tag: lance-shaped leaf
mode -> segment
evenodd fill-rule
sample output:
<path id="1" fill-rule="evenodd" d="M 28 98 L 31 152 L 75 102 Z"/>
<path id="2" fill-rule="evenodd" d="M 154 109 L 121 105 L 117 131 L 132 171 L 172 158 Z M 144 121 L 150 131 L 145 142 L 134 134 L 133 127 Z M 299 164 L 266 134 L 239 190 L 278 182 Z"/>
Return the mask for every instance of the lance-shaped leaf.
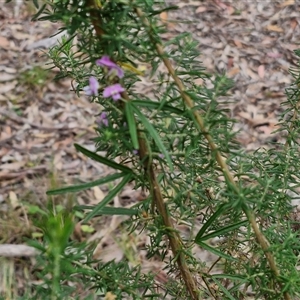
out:
<path id="1" fill-rule="evenodd" d="M 210 246 L 205 243 L 201 242 L 197 242 L 198 245 L 204 249 L 214 254 L 227 260 L 234 261 L 238 261 L 237 259 L 229 255 L 222 252 L 215 248 Z"/>
<path id="2" fill-rule="evenodd" d="M 173 165 L 170 156 L 163 143 L 159 135 L 155 129 L 152 125 L 148 120 L 134 104 L 132 104 L 132 108 L 135 113 L 138 117 L 144 126 L 146 130 L 147 130 L 154 140 L 157 146 L 160 150 L 166 159 L 170 169 L 170 171 L 173 171 Z"/>
<path id="3" fill-rule="evenodd" d="M 249 221 L 245 220 L 243 221 L 226 226 L 219 229 L 197 239 L 197 237 L 196 236 L 195 242 L 198 243 L 198 241 L 202 241 L 206 240 L 211 239 L 218 236 L 226 236 L 226 234 L 247 224 L 249 223 L 247 222 Z"/>
<path id="4" fill-rule="evenodd" d="M 195 242 L 200 241 L 201 239 L 201 238 L 206 231 L 213 223 L 222 213 L 226 211 L 225 206 L 228 204 L 221 204 L 219 208 L 206 222 L 199 231 L 197 235 L 196 234 Z"/>
<path id="5" fill-rule="evenodd" d="M 82 153 L 86 156 L 94 160 L 110 167 L 114 169 L 119 170 L 125 173 L 132 173 L 132 170 L 129 168 L 123 165 L 117 163 L 104 157 L 97 154 L 77 144 L 75 144 L 75 149 Z"/>
<path id="6" fill-rule="evenodd" d="M 106 206 L 101 209 L 96 216 L 101 215 L 126 215 L 130 216 L 137 215 L 139 210 L 131 208 L 115 207 L 108 207 Z M 94 209 L 94 206 L 90 206 L 82 205 L 80 206 L 75 206 L 73 210 L 80 211 L 89 209 L 90 210 Z"/>
<path id="7" fill-rule="evenodd" d="M 125 175 L 121 182 L 109 192 L 99 204 L 94 207 L 92 211 L 88 214 L 84 220 L 85 223 L 100 213 L 103 208 L 111 201 L 112 201 L 114 197 L 118 194 L 127 183 L 132 179 L 133 175 L 132 174 L 129 174 Z"/>
<path id="8" fill-rule="evenodd" d="M 175 107 L 169 106 L 171 105 L 163 104 L 163 105 L 159 102 L 150 101 L 138 100 L 134 100 L 132 101 L 134 105 L 142 107 L 145 107 L 149 109 L 155 109 L 167 111 L 171 113 L 174 113 L 180 116 L 182 116 L 186 113 L 184 111 Z"/>
<path id="9" fill-rule="evenodd" d="M 82 184 L 75 185 L 61 188 L 53 190 L 50 190 L 45 193 L 48 195 L 56 195 L 61 194 L 78 192 L 84 190 L 88 189 L 95 186 L 102 185 L 120 178 L 125 176 L 127 174 L 125 173 L 118 173 L 110 175 L 109 175 L 103 178 L 90 182 Z"/>

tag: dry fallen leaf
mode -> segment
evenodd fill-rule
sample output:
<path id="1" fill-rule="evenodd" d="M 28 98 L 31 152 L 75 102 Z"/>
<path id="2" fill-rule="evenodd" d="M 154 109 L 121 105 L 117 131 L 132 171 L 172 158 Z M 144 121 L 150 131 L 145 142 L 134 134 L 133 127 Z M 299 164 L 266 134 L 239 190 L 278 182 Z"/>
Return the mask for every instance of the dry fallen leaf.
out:
<path id="1" fill-rule="evenodd" d="M 93 256 L 94 259 L 99 259 L 105 263 L 106 263 L 113 260 L 116 262 L 120 262 L 123 259 L 124 255 L 123 251 L 119 246 L 109 239 L 109 240 L 105 242 L 109 244 L 107 246 L 103 248 L 101 242 L 99 243 L 94 251 Z"/>
<path id="2" fill-rule="evenodd" d="M 7 99 L 9 95 L 7 93 L 14 90 L 17 84 L 17 81 L 9 81 L 11 82 L 6 82 L 2 84 L 0 84 L 1 95 L 2 93 L 4 97 L 6 99 Z"/>
<path id="3" fill-rule="evenodd" d="M 9 200 L 11 205 L 13 209 L 15 209 L 20 206 L 20 204 L 17 196 L 15 192 L 13 191 L 9 191 Z"/>
<path id="4" fill-rule="evenodd" d="M 215 2 L 218 6 L 224 10 L 226 10 L 228 7 L 228 5 L 227 5 L 220 0 L 215 0 Z"/>
<path id="5" fill-rule="evenodd" d="M 5 170 L 15 171 L 19 171 L 23 166 L 24 168 L 24 166 L 26 162 L 25 161 L 22 161 L 20 162 L 3 163 L 0 165 L 0 169 Z"/>
<path id="6" fill-rule="evenodd" d="M 181 1 L 177 4 L 178 8 L 184 8 L 186 6 L 198 6 L 199 4 L 199 0 L 197 1 L 188 1 L 184 2 L 186 1 Z"/>
<path id="7" fill-rule="evenodd" d="M 164 11 L 160 13 L 160 18 L 161 20 L 165 25 L 168 21 L 168 13 L 165 11 Z"/>
<path id="8" fill-rule="evenodd" d="M 118 297 L 115 295 L 111 292 L 107 292 L 105 296 L 105 300 L 114 300 Z"/>
<path id="9" fill-rule="evenodd" d="M 290 23 L 291 25 L 291 29 L 294 30 L 295 30 L 295 28 L 299 25 L 299 21 L 298 23 L 297 19 L 291 19 Z"/>
<path id="10" fill-rule="evenodd" d="M 195 13 L 201 13 L 206 11 L 207 9 L 207 7 L 205 6 L 200 6 L 196 9 Z"/>
<path id="11" fill-rule="evenodd" d="M 269 124 L 261 126 L 259 126 L 255 128 L 259 133 L 269 136 L 273 133 L 276 128 L 275 128 L 274 124 L 269 123 Z"/>
<path id="12" fill-rule="evenodd" d="M 259 77 L 263 79 L 265 74 L 265 69 L 264 65 L 260 65 L 258 68 L 258 73 Z"/>
<path id="13" fill-rule="evenodd" d="M 236 39 L 233 40 L 233 41 L 235 45 L 239 48 L 242 48 L 242 44 L 241 41 L 240 41 Z"/>
<path id="14" fill-rule="evenodd" d="M 0 36 L 0 48 L 8 49 L 10 45 L 10 43 L 8 39 L 6 37 Z"/>
<path id="15" fill-rule="evenodd" d="M 232 77 L 233 77 L 240 72 L 240 69 L 238 68 L 234 68 L 230 69 L 227 73 L 227 76 L 231 78 Z"/>
<path id="16" fill-rule="evenodd" d="M 269 25 L 265 28 L 269 31 L 272 31 L 281 33 L 282 31 L 283 33 L 283 29 L 277 25 Z"/>
<path id="17" fill-rule="evenodd" d="M 267 55 L 268 56 L 272 58 L 278 58 L 282 57 L 282 54 L 274 52 L 268 52 Z"/>
<path id="18" fill-rule="evenodd" d="M 202 78 L 198 78 L 194 80 L 194 83 L 199 86 L 203 86 L 204 84 L 204 80 Z"/>
<path id="19" fill-rule="evenodd" d="M 279 7 L 283 8 L 287 6 L 294 5 L 295 4 L 295 0 L 287 0 L 279 5 L 281 6 Z"/>
<path id="20" fill-rule="evenodd" d="M 8 82 L 13 80 L 14 78 L 15 80 L 16 75 L 6 73 L 2 72 L 0 75 L 0 82 Z"/>
<path id="21" fill-rule="evenodd" d="M 103 200 L 105 196 L 101 189 L 97 186 L 96 186 L 92 188 L 94 195 L 95 199 L 97 203 Z"/>

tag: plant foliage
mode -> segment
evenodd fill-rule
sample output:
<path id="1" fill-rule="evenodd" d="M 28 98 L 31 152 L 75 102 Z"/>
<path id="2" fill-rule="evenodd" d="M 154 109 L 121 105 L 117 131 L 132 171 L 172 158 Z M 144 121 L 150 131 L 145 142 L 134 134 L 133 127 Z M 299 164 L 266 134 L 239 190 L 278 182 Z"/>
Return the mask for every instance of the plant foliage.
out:
<path id="1" fill-rule="evenodd" d="M 40 293 L 51 293 L 53 299 L 67 299 L 72 289 L 62 288 L 63 279 L 75 280 L 77 274 L 85 285 L 98 295 L 107 297 L 109 291 L 117 299 L 244 299 L 251 295 L 256 299 L 297 299 L 300 295 L 299 256 L 300 241 L 293 218 L 292 200 L 299 187 L 299 122 L 300 72 L 299 67 L 290 71 L 295 83 L 286 90 L 287 100 L 283 105 L 284 110 L 279 128 L 286 139 L 286 144 L 275 143 L 251 153 L 246 153 L 236 141 L 233 129 L 234 120 L 230 119 L 225 108 L 233 82 L 221 74 L 208 74 L 201 64 L 201 56 L 190 34 L 185 33 L 163 43 L 161 36 L 167 30 L 158 17 L 161 12 L 175 8 L 166 6 L 163 1 L 145 0 L 53 0 L 40 5 L 34 1 L 39 10 L 34 17 L 35 21 L 48 20 L 59 23 L 66 36 L 48 52 L 54 64 L 60 71 L 59 77 L 72 78 L 74 92 L 81 96 L 83 91 L 88 91 L 92 101 L 99 103 L 99 109 L 105 112 L 96 129 L 95 153 L 76 144 L 76 149 L 93 160 L 114 169 L 114 174 L 85 184 L 48 191 L 49 195 L 78 191 L 109 182 L 115 184 L 103 201 L 95 207 L 74 207 L 83 213 L 86 222 L 102 213 L 131 215 L 128 235 L 139 229 L 149 236 L 149 242 L 145 247 L 148 257 L 159 257 L 165 264 L 169 279 L 165 284 L 158 284 L 154 273 L 144 273 L 140 265 L 132 266 L 129 261 L 104 263 L 92 262 L 90 254 L 82 261 L 82 244 L 71 256 L 67 250 L 71 245 L 72 222 L 69 216 L 61 214 L 49 215 L 43 224 L 45 245 L 36 245 L 42 252 L 44 269 L 40 273 L 45 283 L 39 287 Z M 110 206 L 110 201 L 131 181 L 150 195 L 131 210 L 118 211 Z M 202 261 L 197 254 L 204 250 L 210 252 L 215 262 Z M 152 90 L 147 94 L 140 89 L 143 82 L 152 83 Z M 204 81 L 203 86 L 195 83 L 200 78 Z M 100 150 L 106 152 L 105 157 L 99 155 Z M 97 82 L 89 81 L 92 76 Z M 183 223 L 186 231 L 181 230 Z M 107 61 L 96 63 L 100 59 Z"/>

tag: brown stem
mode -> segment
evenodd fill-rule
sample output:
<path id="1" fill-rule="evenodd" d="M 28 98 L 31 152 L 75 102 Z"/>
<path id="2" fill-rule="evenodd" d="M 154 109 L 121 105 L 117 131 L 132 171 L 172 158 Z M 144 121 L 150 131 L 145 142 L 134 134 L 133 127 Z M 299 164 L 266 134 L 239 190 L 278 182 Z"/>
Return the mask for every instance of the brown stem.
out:
<path id="1" fill-rule="evenodd" d="M 212 137 L 207 130 L 204 124 L 203 118 L 201 116 L 198 111 L 194 108 L 194 104 L 192 100 L 185 92 L 185 88 L 181 80 L 176 74 L 174 69 L 171 63 L 163 49 L 162 45 L 156 42 L 155 41 L 151 33 L 151 25 L 140 8 L 135 8 L 136 12 L 145 27 L 148 28 L 150 38 L 151 38 L 155 46 L 157 52 L 163 61 L 165 65 L 172 77 L 180 92 L 181 96 L 185 103 L 187 107 L 191 109 L 198 125 L 202 133 L 206 139 L 213 153 L 215 153 L 217 162 L 221 168 L 224 175 L 230 183 L 236 192 L 239 193 L 239 189 L 235 182 L 234 178 L 220 152 Z M 269 244 L 265 236 L 260 230 L 258 225 L 256 221 L 254 213 L 245 205 L 243 210 L 247 217 L 251 225 L 258 242 L 263 250 L 270 267 L 276 277 L 278 278 L 280 273 L 276 265 L 274 257 L 269 250 Z M 290 295 L 286 292 L 284 292 L 284 298 L 287 300 L 291 300 Z M 277 283 L 281 286 L 280 282 Z"/>
<path id="2" fill-rule="evenodd" d="M 164 226 L 168 229 L 167 234 L 170 244 L 173 255 L 176 261 L 182 277 L 192 300 L 196 300 L 199 299 L 198 293 L 199 294 L 195 278 L 192 275 L 188 267 L 182 247 L 183 243 L 179 235 L 175 229 L 167 211 L 161 191 L 161 189 L 157 180 L 153 165 L 149 158 L 147 146 L 143 136 L 138 131 L 139 143 L 139 153 L 141 161 L 144 163 L 145 174 L 148 178 L 150 185 L 150 191 L 158 211 L 162 218 Z M 128 93 L 124 92 L 121 97 L 128 101 L 129 101 Z"/>
<path id="3" fill-rule="evenodd" d="M 91 18 L 91 21 L 96 32 L 97 37 L 100 38 L 104 33 L 103 29 L 102 28 L 102 21 L 99 17 L 96 11 L 100 9 L 99 5 L 97 5 L 97 1 L 95 0 L 87 0 L 87 6 L 88 6 Z"/>

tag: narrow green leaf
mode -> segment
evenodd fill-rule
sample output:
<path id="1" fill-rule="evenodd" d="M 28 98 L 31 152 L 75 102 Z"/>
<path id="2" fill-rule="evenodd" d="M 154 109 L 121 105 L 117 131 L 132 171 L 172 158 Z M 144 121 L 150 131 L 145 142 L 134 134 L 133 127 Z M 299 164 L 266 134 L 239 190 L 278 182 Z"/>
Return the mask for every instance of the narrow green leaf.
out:
<path id="1" fill-rule="evenodd" d="M 70 49 L 70 48 L 72 45 L 72 40 L 75 38 L 76 34 L 73 35 L 68 38 L 67 37 L 65 34 L 61 39 L 59 43 L 59 46 L 58 51 L 62 51 L 64 53 L 66 51 L 65 49 Z M 52 36 L 56 36 L 64 31 L 62 28 L 60 31 L 59 31 L 55 34 Z M 71 51 L 69 50 L 67 50 L 67 51 Z"/>
<path id="2" fill-rule="evenodd" d="M 27 209 L 27 213 L 30 214 L 37 214 L 37 213 L 41 215 L 45 215 L 46 217 L 47 213 L 48 212 L 43 211 L 39 206 L 35 205 L 28 204 L 28 206 L 26 203 L 25 205 Z"/>
<path id="3" fill-rule="evenodd" d="M 160 102 L 148 101 L 138 100 L 134 100 L 131 102 L 137 106 L 144 107 L 146 107 L 152 109 L 160 109 L 160 108 L 165 111 L 170 111 L 168 112 L 174 113 L 181 116 L 184 115 L 185 112 L 184 111 L 166 104 L 165 104 L 161 106 L 161 104 Z"/>
<path id="4" fill-rule="evenodd" d="M 166 159 L 170 169 L 170 171 L 173 171 L 173 165 L 170 156 L 165 147 L 157 132 L 151 124 L 147 119 L 140 111 L 136 106 L 132 104 L 132 108 L 133 110 L 137 115 L 143 124 L 156 143 L 156 144 Z"/>
<path id="5" fill-rule="evenodd" d="M 46 3 L 42 5 L 42 6 L 37 13 L 33 16 L 32 21 L 36 21 L 40 15 L 44 12 L 45 9 L 47 4 Z"/>
<path id="6" fill-rule="evenodd" d="M 109 175 L 103 178 L 90 182 L 82 184 L 76 185 L 71 186 L 53 190 L 50 190 L 45 193 L 48 195 L 56 195 L 61 194 L 78 192 L 84 190 L 88 189 L 92 187 L 104 184 L 115 180 L 125 176 L 127 174 L 125 173 L 114 173 L 116 174 Z"/>
<path id="7" fill-rule="evenodd" d="M 35 240 L 30 239 L 26 239 L 26 243 L 27 245 L 32 247 L 42 252 L 46 252 L 47 251 L 45 247 L 37 241 Z"/>
<path id="8" fill-rule="evenodd" d="M 84 224 L 80 226 L 82 231 L 83 232 L 87 233 L 91 233 L 95 231 L 95 228 L 89 225 L 85 224 Z"/>
<path id="9" fill-rule="evenodd" d="M 84 220 L 85 223 L 100 213 L 103 208 L 119 193 L 122 189 L 132 178 L 132 174 L 128 174 L 126 175 L 125 175 L 121 182 L 112 190 L 108 193 L 100 203 L 94 207 L 92 211 L 88 214 Z"/>
<path id="10" fill-rule="evenodd" d="M 226 254 L 218 250 L 217 249 L 210 246 L 205 243 L 198 241 L 200 242 L 195 242 L 204 249 L 218 256 L 231 261 L 238 261 L 238 260 L 229 255 Z"/>
<path id="11" fill-rule="evenodd" d="M 213 280 L 224 293 L 228 298 L 225 299 L 235 300 L 237 299 L 233 297 L 230 293 L 217 279 L 212 277 Z"/>
<path id="12" fill-rule="evenodd" d="M 132 109 L 131 102 L 129 101 L 128 100 L 125 104 L 125 111 L 127 122 L 129 129 L 130 134 L 134 149 L 139 149 L 139 146 L 137 132 L 136 124 L 134 116 Z"/>
<path id="13" fill-rule="evenodd" d="M 202 241 L 210 239 L 215 237 L 218 236 L 224 235 L 229 232 L 239 228 L 242 226 L 247 224 L 248 222 L 249 221 L 245 220 L 243 221 L 229 225 L 230 226 L 223 227 L 220 229 L 199 238 L 198 239 L 197 241 Z"/>
<path id="14" fill-rule="evenodd" d="M 248 279 L 244 276 L 238 275 L 225 274 L 223 273 L 221 274 L 215 274 L 211 275 L 211 279 L 213 276 L 213 278 L 228 279 L 229 279 L 233 281 L 237 280 L 240 281 L 244 281 Z"/>
<path id="15" fill-rule="evenodd" d="M 128 208 L 116 207 L 108 207 L 106 206 L 101 209 L 96 216 L 101 215 L 126 215 L 130 216 L 139 214 L 137 209 Z M 93 206 L 89 206 L 81 205 L 83 206 L 78 206 L 74 207 L 74 210 L 79 211 L 85 210 L 88 209 L 92 209 L 95 207 Z"/>
<path id="16" fill-rule="evenodd" d="M 82 153 L 86 156 L 96 161 L 104 164 L 114 169 L 119 170 L 125 173 L 132 173 L 132 170 L 129 168 L 125 166 L 119 164 L 113 161 L 99 155 L 77 144 L 73 145 L 75 146 L 76 150 Z"/>
<path id="17" fill-rule="evenodd" d="M 234 292 L 241 288 L 239 287 L 244 284 L 248 281 L 248 278 L 244 276 L 238 275 L 224 274 L 225 273 L 221 274 L 217 274 L 211 275 L 210 279 L 211 278 L 222 279 L 228 279 L 235 282 L 233 286 L 227 291 L 231 292 Z"/>
<path id="18" fill-rule="evenodd" d="M 39 5 L 38 0 L 33 0 L 34 5 L 36 9 L 39 9 Z"/>
<path id="19" fill-rule="evenodd" d="M 225 204 L 220 205 L 219 209 L 212 215 L 202 227 L 199 231 L 196 236 L 195 240 L 196 244 L 199 239 L 199 242 L 202 236 L 205 232 L 212 224 L 225 210 L 224 208 L 227 204 L 223 203 Z"/>

